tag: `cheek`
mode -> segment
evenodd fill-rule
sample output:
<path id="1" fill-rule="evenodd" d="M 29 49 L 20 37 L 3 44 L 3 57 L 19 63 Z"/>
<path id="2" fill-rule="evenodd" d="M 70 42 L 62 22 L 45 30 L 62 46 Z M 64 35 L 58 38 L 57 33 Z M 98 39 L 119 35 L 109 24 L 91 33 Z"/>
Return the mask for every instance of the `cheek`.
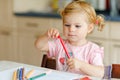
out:
<path id="1" fill-rule="evenodd" d="M 65 36 L 66 35 L 66 31 L 64 27 L 63 28 L 63 35 Z"/>
<path id="2" fill-rule="evenodd" d="M 63 27 L 63 33 L 67 33 L 68 31 L 69 30 L 65 27 Z"/>
<path id="3" fill-rule="evenodd" d="M 88 32 L 86 31 L 82 31 L 81 34 L 82 37 L 86 37 Z"/>
<path id="4" fill-rule="evenodd" d="M 83 35 L 83 37 L 87 35 L 88 31 L 87 33 L 87 30 L 83 29 L 84 30 L 77 31 L 79 37 L 80 35 L 82 37 Z"/>

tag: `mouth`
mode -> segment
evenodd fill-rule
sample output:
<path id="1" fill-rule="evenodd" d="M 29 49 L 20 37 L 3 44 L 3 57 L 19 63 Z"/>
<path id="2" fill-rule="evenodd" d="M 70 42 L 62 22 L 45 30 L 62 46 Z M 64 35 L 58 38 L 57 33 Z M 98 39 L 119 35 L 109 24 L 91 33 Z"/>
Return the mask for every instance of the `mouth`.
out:
<path id="1" fill-rule="evenodd" d="M 73 34 L 72 34 L 68 34 L 68 36 L 77 36 Z"/>

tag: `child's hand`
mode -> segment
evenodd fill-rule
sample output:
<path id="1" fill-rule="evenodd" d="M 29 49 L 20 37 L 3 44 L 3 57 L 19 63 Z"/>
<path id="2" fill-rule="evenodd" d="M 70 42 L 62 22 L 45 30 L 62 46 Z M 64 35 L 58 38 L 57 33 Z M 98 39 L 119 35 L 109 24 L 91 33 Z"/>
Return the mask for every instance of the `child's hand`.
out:
<path id="1" fill-rule="evenodd" d="M 46 34 L 48 37 L 49 38 L 57 38 L 59 34 L 59 31 L 57 29 L 53 28 L 52 28 L 48 30 Z"/>
<path id="2" fill-rule="evenodd" d="M 75 58 L 71 58 L 67 60 L 67 64 L 69 69 L 80 69 L 81 61 Z"/>

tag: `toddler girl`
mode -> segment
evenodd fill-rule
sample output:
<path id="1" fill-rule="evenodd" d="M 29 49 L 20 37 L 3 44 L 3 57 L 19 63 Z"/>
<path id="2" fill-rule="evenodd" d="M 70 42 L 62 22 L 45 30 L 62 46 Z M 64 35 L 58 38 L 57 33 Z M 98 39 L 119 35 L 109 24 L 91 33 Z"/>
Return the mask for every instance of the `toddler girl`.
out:
<path id="1" fill-rule="evenodd" d="M 76 0 L 74 0 L 65 7 L 63 11 L 61 11 L 61 14 L 63 22 L 63 33 L 65 37 L 64 43 L 69 53 L 70 57 L 68 59 L 58 37 L 59 36 L 59 32 L 57 29 L 53 28 L 49 29 L 44 35 L 39 37 L 36 41 L 35 43 L 36 47 L 40 50 L 48 51 L 48 56 L 51 57 L 55 57 L 57 66 L 56 69 L 58 70 L 71 72 L 86 75 L 99 77 L 103 77 L 104 73 L 103 56 L 103 52 L 104 54 L 103 48 L 100 47 L 96 44 L 86 39 L 87 35 L 92 32 L 95 26 L 98 26 L 98 30 L 102 30 L 104 26 L 104 20 L 101 15 L 96 15 L 94 8 L 88 3 L 84 1 Z"/>

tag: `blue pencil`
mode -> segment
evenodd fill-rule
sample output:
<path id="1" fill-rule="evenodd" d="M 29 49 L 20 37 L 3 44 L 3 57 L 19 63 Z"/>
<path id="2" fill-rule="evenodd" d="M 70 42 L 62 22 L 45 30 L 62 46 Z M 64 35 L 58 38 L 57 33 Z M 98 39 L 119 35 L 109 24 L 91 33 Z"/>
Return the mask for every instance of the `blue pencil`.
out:
<path id="1" fill-rule="evenodd" d="M 22 68 L 20 68 L 19 71 L 19 80 L 22 80 Z"/>

